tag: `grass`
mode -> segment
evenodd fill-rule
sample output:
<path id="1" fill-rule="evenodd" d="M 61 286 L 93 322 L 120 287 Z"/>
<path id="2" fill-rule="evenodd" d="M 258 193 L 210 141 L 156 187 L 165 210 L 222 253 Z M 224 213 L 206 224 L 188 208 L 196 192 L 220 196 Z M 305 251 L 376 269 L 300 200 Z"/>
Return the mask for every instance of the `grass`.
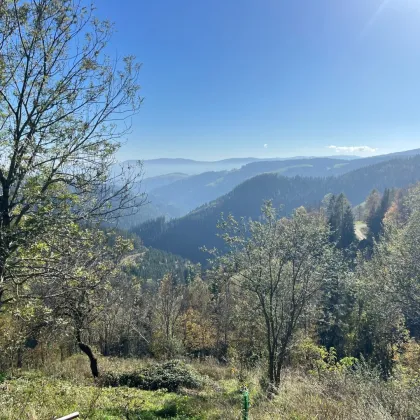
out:
<path id="1" fill-rule="evenodd" d="M 192 367 L 206 380 L 204 389 L 194 390 L 182 389 L 176 394 L 165 390 L 147 391 L 126 387 L 110 388 L 97 386 L 90 377 L 88 362 L 81 355 L 67 359 L 64 363 L 53 363 L 41 371 L 16 372 L 0 384 L 0 420 L 44 420 L 79 410 L 82 419 L 133 419 L 160 419 L 164 418 L 197 420 L 206 419 L 241 419 L 241 396 L 239 390 L 245 383 L 249 387 L 251 398 L 250 419 L 283 419 L 298 420 L 321 419 L 329 420 L 344 419 L 360 420 L 369 419 L 420 419 L 420 388 L 418 382 L 397 378 L 384 383 L 372 372 L 350 372 L 346 373 L 328 372 L 320 376 L 310 375 L 295 369 L 288 370 L 284 373 L 280 393 L 272 400 L 267 399 L 260 385 L 261 371 L 239 373 L 233 367 L 223 366 L 213 361 L 203 363 L 191 362 Z M 146 360 L 106 359 L 100 358 L 101 369 L 126 372 L 148 366 L 154 361 Z"/>
<path id="2" fill-rule="evenodd" d="M 0 420 L 32 420 L 51 419 L 79 410 L 82 419 L 102 419 L 106 420 L 123 419 L 159 419 L 163 418 L 184 419 L 207 419 L 228 418 L 236 418 L 240 413 L 240 397 L 238 384 L 235 379 L 227 377 L 228 369 L 223 369 L 227 376 L 217 384 L 208 376 L 204 390 L 192 390 L 182 389 L 177 393 L 172 393 L 165 390 L 147 391 L 125 387 L 114 388 L 97 386 L 90 376 L 88 361 L 84 356 L 74 356 L 61 363 L 52 363 L 41 371 L 15 372 L 13 376 L 0 384 Z M 148 360 L 101 358 L 100 363 L 101 369 L 120 373 L 132 371 L 152 365 L 154 361 Z M 204 376 L 204 368 L 200 373 Z"/>
<path id="3" fill-rule="evenodd" d="M 367 377 L 362 374 L 353 374 L 345 375 L 334 373 L 328 374 L 322 378 L 318 378 L 293 371 L 288 371 L 285 376 L 280 394 L 272 401 L 267 401 L 260 406 L 260 410 L 256 418 L 261 419 L 292 419 L 296 420 L 323 419 L 379 420 L 386 419 L 418 419 L 420 415 L 420 405 L 415 396 L 419 396 L 419 390 L 401 387 L 399 382 L 390 381 L 386 383 L 375 377 Z"/>
<path id="4" fill-rule="evenodd" d="M 76 411 L 81 412 L 81 418 L 90 419 L 154 419 L 164 417 L 166 412 L 172 413 L 172 417 L 193 419 L 197 418 L 191 406 L 188 405 L 189 397 L 160 391 L 144 391 L 123 387 L 117 389 L 107 388 L 100 388 L 93 385 L 75 385 L 63 380 L 43 378 L 19 378 L 8 383 L 7 393 L 3 397 L 0 412 L 0 419 L 49 419 Z"/>

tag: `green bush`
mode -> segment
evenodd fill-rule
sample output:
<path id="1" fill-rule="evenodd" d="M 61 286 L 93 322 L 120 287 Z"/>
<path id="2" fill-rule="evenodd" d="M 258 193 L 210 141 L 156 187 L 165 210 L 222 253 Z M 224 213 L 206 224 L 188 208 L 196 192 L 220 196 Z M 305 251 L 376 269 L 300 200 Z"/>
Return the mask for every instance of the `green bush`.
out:
<path id="1" fill-rule="evenodd" d="M 176 402 L 172 401 L 167 401 L 169 402 L 166 402 L 163 408 L 154 412 L 159 417 L 167 418 L 171 418 L 177 416 L 178 412 Z"/>
<path id="2" fill-rule="evenodd" d="M 156 364 L 146 368 L 131 372 L 120 373 L 110 372 L 105 373 L 102 377 L 102 385 L 111 387 L 124 386 L 133 387 L 145 390 L 153 390 L 166 389 L 170 392 L 176 392 L 181 387 L 192 389 L 196 389 L 201 388 L 203 384 L 203 380 L 197 372 L 180 361 L 170 361 L 163 364 Z"/>

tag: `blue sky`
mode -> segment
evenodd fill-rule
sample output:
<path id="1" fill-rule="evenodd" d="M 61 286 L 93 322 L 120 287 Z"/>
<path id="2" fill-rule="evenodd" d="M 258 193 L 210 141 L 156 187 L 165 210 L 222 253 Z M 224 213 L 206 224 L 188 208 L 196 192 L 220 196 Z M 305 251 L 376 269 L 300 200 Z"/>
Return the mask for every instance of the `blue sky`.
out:
<path id="1" fill-rule="evenodd" d="M 140 78 L 144 103 L 140 112 L 133 120 L 133 130 L 119 154 L 120 159 L 134 158 L 177 157 L 212 160 L 233 157 L 283 157 L 297 155 L 329 155 L 353 150 L 355 154 L 366 156 L 420 147 L 420 0 L 132 0 L 118 1 L 97 1 L 97 15 L 115 22 L 116 32 L 109 47 L 110 53 L 134 54 L 143 65 Z M 365 151 L 345 148 L 366 146 Z"/>

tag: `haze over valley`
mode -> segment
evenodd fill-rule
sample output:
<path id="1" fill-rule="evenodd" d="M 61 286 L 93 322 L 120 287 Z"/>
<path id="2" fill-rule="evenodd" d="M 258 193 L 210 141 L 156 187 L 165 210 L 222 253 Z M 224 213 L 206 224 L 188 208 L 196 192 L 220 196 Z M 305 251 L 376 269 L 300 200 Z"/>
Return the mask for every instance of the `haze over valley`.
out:
<path id="1" fill-rule="evenodd" d="M 255 176 L 267 173 L 275 173 L 282 176 L 291 177 L 304 177 L 327 178 L 332 176 L 336 177 L 358 169 L 386 161 L 419 155 L 420 149 L 415 149 L 402 152 L 363 158 L 351 156 L 317 158 L 311 157 L 304 158 L 300 157 L 289 159 L 248 159 L 244 161 L 240 159 L 229 159 L 231 165 L 236 165 L 231 169 L 206 171 L 207 163 L 202 166 L 203 173 L 188 175 L 187 173 L 169 172 L 156 176 L 148 177 L 148 168 L 156 164 L 161 172 L 170 171 L 179 164 L 188 172 L 188 166 L 196 168 L 203 163 L 179 159 L 174 162 L 171 158 L 169 166 L 166 159 L 152 161 L 152 163 L 145 162 L 142 167 L 144 179 L 139 186 L 140 190 L 146 192 L 148 197 L 148 204 L 137 213 L 137 222 L 133 219 L 130 225 L 163 216 L 168 220 L 185 215 L 191 211 L 228 193 L 243 182 Z M 214 162 L 216 168 L 220 162 Z M 129 161 L 122 164 L 129 165 Z M 360 204 L 354 201 L 354 205 Z"/>

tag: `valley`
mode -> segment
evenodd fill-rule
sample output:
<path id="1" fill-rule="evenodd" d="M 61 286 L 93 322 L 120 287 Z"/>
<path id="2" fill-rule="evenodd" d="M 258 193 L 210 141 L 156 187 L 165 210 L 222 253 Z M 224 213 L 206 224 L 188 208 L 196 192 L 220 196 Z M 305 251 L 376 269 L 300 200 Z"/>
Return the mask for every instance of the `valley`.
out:
<path id="1" fill-rule="evenodd" d="M 420 121 L 418 115 L 420 9 L 411 1 L 246 1 L 140 1 L 0 0 L 0 420 L 84 419 L 89 420 L 371 420 L 420 420 Z"/>
<path id="2" fill-rule="evenodd" d="M 203 246 L 210 248 L 222 246 L 221 239 L 217 237 L 217 224 L 222 214 L 255 219 L 259 216 L 261 207 L 265 200 L 272 200 L 274 206 L 279 209 L 281 215 L 287 215 L 299 206 L 317 209 L 326 194 L 331 193 L 338 194 L 343 192 L 354 206 L 360 204 L 372 190 L 384 191 L 385 188 L 402 188 L 415 184 L 420 178 L 420 155 L 396 158 L 394 156 L 375 158 L 366 162 L 371 163 L 341 175 L 324 177 L 285 176 L 276 172 L 265 173 L 252 177 L 235 187 L 228 193 L 193 210 L 186 216 L 163 223 L 160 219 L 132 228 L 143 240 L 146 245 L 166 250 L 197 262 L 205 263 L 208 256 L 200 250 Z M 185 197 L 179 195 L 181 201 L 196 200 L 197 196 L 192 189 L 185 188 Z M 188 181 L 190 177 L 185 180 L 179 181 L 167 187 L 177 195 L 177 186 Z M 361 166 L 361 162 L 357 160 L 351 163 L 357 167 Z M 207 182 L 209 173 L 203 175 Z M 265 163 L 260 165 L 267 169 Z M 233 174 L 225 177 L 231 179 Z"/>
<path id="3" fill-rule="evenodd" d="M 155 203 L 164 203 L 173 207 L 179 215 L 184 215 L 202 205 L 210 202 L 224 195 L 243 182 L 255 176 L 266 173 L 275 173 L 289 177 L 301 176 L 306 177 L 318 177 L 322 178 L 341 175 L 364 167 L 398 158 L 414 156 L 420 153 L 420 149 L 399 153 L 360 159 L 306 158 L 302 158 L 279 160 L 259 161 L 248 163 L 234 170 L 205 172 L 190 176 L 171 174 L 165 175 L 158 178 L 148 178 L 146 169 L 143 188 L 148 193 L 151 204 Z M 155 212 L 156 218 L 165 214 Z M 162 181 L 161 185 L 155 184 Z"/>

